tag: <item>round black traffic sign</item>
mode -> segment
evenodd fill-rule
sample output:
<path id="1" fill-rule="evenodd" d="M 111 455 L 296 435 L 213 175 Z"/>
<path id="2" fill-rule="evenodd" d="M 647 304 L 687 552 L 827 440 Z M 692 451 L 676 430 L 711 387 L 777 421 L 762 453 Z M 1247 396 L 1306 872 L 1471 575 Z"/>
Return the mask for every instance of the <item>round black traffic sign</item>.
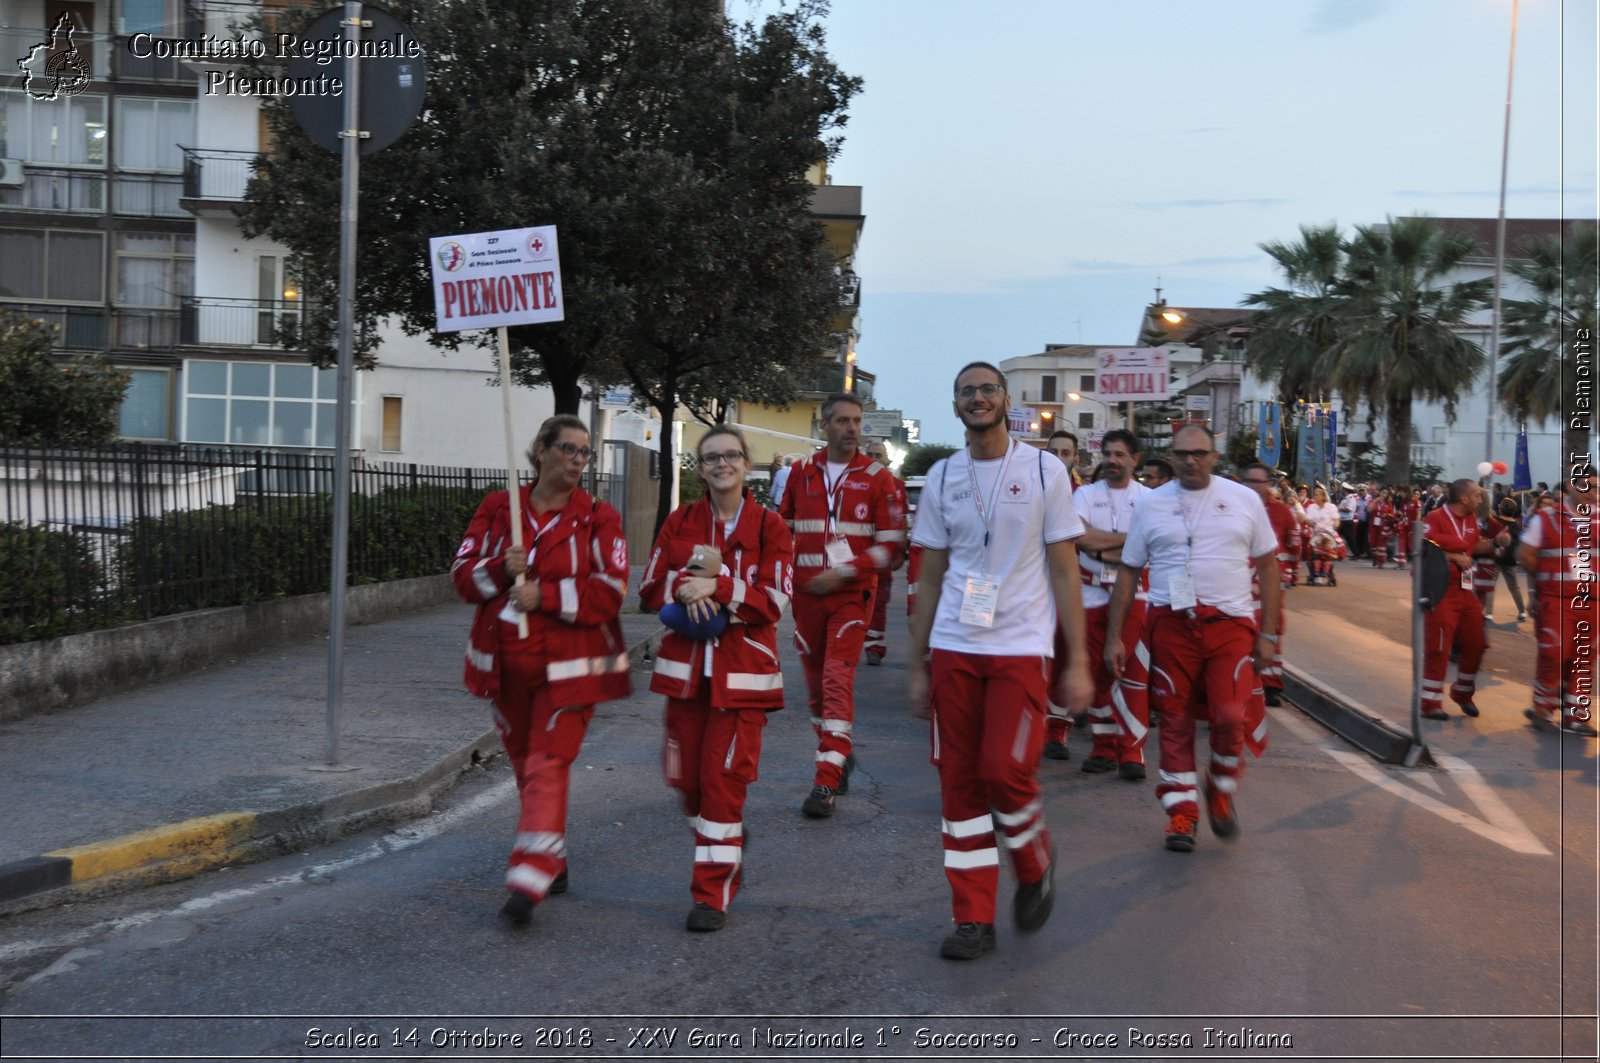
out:
<path id="1" fill-rule="evenodd" d="M 360 154 L 371 154 L 392 145 L 410 128 L 423 105 L 426 87 L 425 61 L 421 47 L 408 25 L 381 8 L 363 5 L 361 17 L 372 24 L 361 29 L 355 61 L 360 64 L 359 129 L 370 134 L 359 141 Z M 314 20 L 289 48 L 288 77 L 297 83 L 314 83 L 324 87 L 336 78 L 348 92 L 349 47 L 343 30 L 344 7 L 330 9 Z M 343 152 L 344 94 L 320 91 L 288 95 L 291 111 L 302 129 L 319 145 L 336 153 Z"/>

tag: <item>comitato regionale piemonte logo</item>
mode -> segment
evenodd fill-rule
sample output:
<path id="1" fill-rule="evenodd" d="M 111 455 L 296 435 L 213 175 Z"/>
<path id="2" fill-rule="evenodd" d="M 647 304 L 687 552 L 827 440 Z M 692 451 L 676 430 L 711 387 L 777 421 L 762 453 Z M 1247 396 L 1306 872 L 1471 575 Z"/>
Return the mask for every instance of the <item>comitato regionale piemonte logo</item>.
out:
<path id="1" fill-rule="evenodd" d="M 51 29 L 47 40 L 30 48 L 27 54 L 17 61 L 24 76 L 24 90 L 35 100 L 50 101 L 80 93 L 88 87 L 92 75 L 88 58 L 72 39 L 77 28 L 71 13 L 63 10 Z"/>

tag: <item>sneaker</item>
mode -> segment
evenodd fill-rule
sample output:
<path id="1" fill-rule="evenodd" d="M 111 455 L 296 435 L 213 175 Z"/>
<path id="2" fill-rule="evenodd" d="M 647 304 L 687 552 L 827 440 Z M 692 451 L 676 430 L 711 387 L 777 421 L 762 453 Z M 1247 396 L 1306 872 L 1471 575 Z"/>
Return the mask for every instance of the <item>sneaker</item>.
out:
<path id="1" fill-rule="evenodd" d="M 528 925 L 531 921 L 533 912 L 536 902 L 525 894 L 517 891 L 510 891 L 506 900 L 500 911 L 500 916 L 512 926 L 519 927 Z"/>
<path id="2" fill-rule="evenodd" d="M 1124 780 L 1131 781 L 1144 781 L 1147 776 L 1146 769 L 1143 763 L 1135 761 L 1127 761 L 1121 763 L 1118 768 L 1120 777 Z"/>
<path id="3" fill-rule="evenodd" d="M 1520 622 L 1527 620 L 1527 613 L 1524 611 L 1519 611 L 1517 615 L 1517 621 Z"/>
<path id="4" fill-rule="evenodd" d="M 1116 770 L 1117 766 L 1116 761 L 1108 757 L 1096 755 L 1088 758 L 1083 764 L 1081 770 L 1086 773 L 1098 774 Z"/>
<path id="5" fill-rule="evenodd" d="M 686 921 L 686 929 L 691 932 L 712 932 L 722 929 L 726 921 L 725 913 L 714 908 L 703 902 L 696 902 L 689 912 Z"/>
<path id="6" fill-rule="evenodd" d="M 1442 708 L 1425 709 L 1421 712 L 1421 716 L 1426 719 L 1435 720 L 1445 720 L 1449 719 L 1448 713 Z"/>
<path id="7" fill-rule="evenodd" d="M 822 785 L 816 785 L 802 804 L 802 811 L 808 818 L 828 818 L 834 814 L 836 791 L 832 788 Z"/>
<path id="8" fill-rule="evenodd" d="M 1492 613 L 1485 613 L 1484 618 L 1485 622 L 1490 623 L 1494 623 L 1495 619 Z"/>
<path id="9" fill-rule="evenodd" d="M 844 795 L 849 792 L 850 778 L 856 766 L 856 759 L 852 753 L 847 756 L 846 762 L 841 773 L 840 781 L 834 791 L 838 795 Z"/>
<path id="10" fill-rule="evenodd" d="M 940 956 L 947 959 L 966 960 L 975 959 L 995 948 L 995 929 L 992 923 L 963 922 L 959 924 L 941 943 Z"/>
<path id="11" fill-rule="evenodd" d="M 1208 784 L 1205 788 L 1206 806 L 1209 821 L 1213 834 L 1218 837 L 1226 839 L 1234 837 L 1238 832 L 1238 824 L 1232 796 Z"/>
<path id="12" fill-rule="evenodd" d="M 1041 878 L 1037 882 L 1019 884 L 1014 897 L 1013 906 L 1014 923 L 1020 931 L 1034 932 L 1044 925 L 1052 912 L 1055 892 L 1053 887 L 1054 871 L 1053 852 L 1052 858 Z"/>
<path id="13" fill-rule="evenodd" d="M 1542 712 L 1533 708 L 1528 708 L 1523 711 L 1525 716 L 1536 728 L 1554 730 L 1559 728 L 1551 713 Z"/>
<path id="14" fill-rule="evenodd" d="M 1264 700 L 1266 705 L 1270 707 L 1281 707 L 1282 703 L 1281 692 L 1276 688 L 1269 688 L 1264 691 Z"/>
<path id="15" fill-rule="evenodd" d="M 865 654 L 867 666 L 881 666 L 883 663 L 883 657 L 877 654 Z"/>
<path id="16" fill-rule="evenodd" d="M 1591 724 L 1586 721 L 1574 719 L 1567 719 L 1561 725 L 1561 731 L 1568 734 L 1573 734 L 1588 737 L 1594 737 L 1600 734 Z"/>
<path id="17" fill-rule="evenodd" d="M 1165 847 L 1169 850 L 1183 852 L 1192 852 L 1195 847 L 1196 820 L 1192 817 L 1184 814 L 1174 814 L 1169 817 L 1169 823 L 1166 830 Z"/>
<path id="18" fill-rule="evenodd" d="M 564 869 L 552 880 L 547 892 L 550 896 L 565 894 L 569 888 L 568 870 Z"/>
<path id="19" fill-rule="evenodd" d="M 1066 743 L 1054 740 L 1049 740 L 1044 744 L 1043 756 L 1048 759 L 1064 761 L 1070 760 L 1070 752 Z"/>
<path id="20" fill-rule="evenodd" d="M 1473 701 L 1470 700 L 1464 703 L 1457 703 L 1464 715 L 1475 718 L 1480 715 L 1480 711 Z"/>

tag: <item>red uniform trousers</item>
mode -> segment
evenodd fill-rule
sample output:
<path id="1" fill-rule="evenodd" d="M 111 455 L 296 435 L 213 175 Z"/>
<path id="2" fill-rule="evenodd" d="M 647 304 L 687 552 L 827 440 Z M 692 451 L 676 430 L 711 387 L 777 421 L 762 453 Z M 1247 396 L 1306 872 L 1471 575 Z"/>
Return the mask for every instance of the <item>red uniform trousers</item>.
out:
<path id="1" fill-rule="evenodd" d="M 1250 621 L 1203 606 L 1195 620 L 1164 606 L 1151 607 L 1144 641 L 1151 648 L 1150 689 L 1152 704 L 1160 714 L 1160 770 L 1156 794 L 1168 814 L 1198 818 L 1199 783 L 1194 745 L 1197 701 L 1203 697 L 1209 717 L 1210 758 L 1206 784 L 1227 795 L 1235 795 L 1244 764 L 1246 704 L 1259 688 L 1252 657 L 1257 631 Z"/>
<path id="2" fill-rule="evenodd" d="M 870 591 L 851 591 L 823 597 L 801 593 L 792 598 L 797 643 L 807 682 L 811 720 L 819 740 L 813 784 L 838 789 L 851 750 L 854 716 L 853 687 L 875 595 Z"/>
<path id="3" fill-rule="evenodd" d="M 1597 664 L 1597 638 L 1600 634 L 1600 610 L 1596 607 L 1599 600 L 1591 588 L 1590 593 L 1553 594 L 1542 590 L 1536 598 L 1537 652 L 1533 698 L 1534 708 L 1541 714 L 1550 715 L 1560 709 L 1563 722 L 1592 722 L 1594 671 Z"/>
<path id="4" fill-rule="evenodd" d="M 740 885 L 745 834 L 742 819 L 748 786 L 756 780 L 767 711 L 763 709 L 715 709 L 709 703 L 711 683 L 705 680 L 692 700 L 667 697 L 663 767 L 667 784 L 680 792 L 681 804 L 696 838 L 691 894 L 694 900 L 724 912 Z"/>
<path id="5" fill-rule="evenodd" d="M 507 886 L 537 902 L 545 897 L 554 878 L 567 868 L 566 827 L 570 766 L 576 758 L 594 710 L 593 705 L 557 708 L 550 701 L 543 662 L 507 654 L 500 663 L 500 693 L 496 700 L 495 723 L 513 771 L 520 798 L 518 833 L 508 866 Z"/>
<path id="6" fill-rule="evenodd" d="M 1108 758 L 1117 762 L 1143 764 L 1145 743 L 1149 725 L 1148 673 L 1149 653 L 1143 641 L 1146 619 L 1146 602 L 1137 598 L 1132 601 L 1122 632 L 1122 640 L 1126 655 L 1124 673 L 1120 680 L 1115 680 L 1104 664 L 1104 652 L 1108 631 L 1109 604 L 1086 610 L 1086 644 L 1095 684 L 1093 703 L 1088 711 L 1093 739 L 1091 756 Z"/>
<path id="7" fill-rule="evenodd" d="M 893 570 L 883 570 L 878 574 L 877 585 L 871 617 L 864 645 L 864 653 L 876 657 L 880 662 L 886 655 L 887 610 L 892 590 Z"/>
<path id="8" fill-rule="evenodd" d="M 945 870 L 951 886 L 954 922 L 994 923 L 999 861 L 994 828 L 998 822 L 1018 882 L 1031 883 L 1041 880 L 1052 856 L 1036 769 L 1044 738 L 1045 691 L 1051 662 L 1039 656 L 988 656 L 935 649 L 931 652 L 932 760 L 940 772 Z"/>
<path id="9" fill-rule="evenodd" d="M 1423 712 L 1442 711 L 1443 688 L 1452 646 L 1459 648 L 1460 654 L 1457 667 L 1457 677 L 1450 690 L 1451 699 L 1459 704 L 1471 703 L 1475 690 L 1478 670 L 1486 647 L 1483 612 L 1474 592 L 1458 587 L 1459 573 L 1452 564 L 1452 583 L 1440 603 L 1424 615 L 1424 665 L 1420 707 Z"/>

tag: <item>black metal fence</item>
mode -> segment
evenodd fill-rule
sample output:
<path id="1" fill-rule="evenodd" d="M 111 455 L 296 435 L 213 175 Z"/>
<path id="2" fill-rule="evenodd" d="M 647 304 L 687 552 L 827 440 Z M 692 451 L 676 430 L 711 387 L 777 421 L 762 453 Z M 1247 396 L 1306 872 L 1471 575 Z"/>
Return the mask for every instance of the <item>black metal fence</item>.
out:
<path id="1" fill-rule="evenodd" d="M 197 609 L 232 605 L 327 590 L 331 563 L 333 457 L 324 453 L 129 444 L 89 451 L 0 448 L 0 643 L 28 641 Z M 349 570 L 352 585 L 446 572 L 463 530 L 485 493 L 505 487 L 505 470 L 366 462 L 358 457 L 353 466 Z M 592 473 L 588 486 L 600 498 L 619 495 L 615 478 Z"/>

